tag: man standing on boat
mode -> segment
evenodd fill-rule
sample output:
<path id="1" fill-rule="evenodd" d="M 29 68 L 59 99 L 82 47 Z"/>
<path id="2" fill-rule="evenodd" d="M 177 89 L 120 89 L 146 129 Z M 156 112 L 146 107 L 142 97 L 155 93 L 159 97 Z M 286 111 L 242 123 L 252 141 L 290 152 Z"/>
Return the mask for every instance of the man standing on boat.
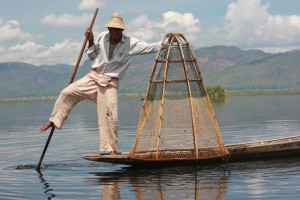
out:
<path id="1" fill-rule="evenodd" d="M 95 41 L 94 38 L 93 31 L 88 29 L 85 33 L 85 35 L 88 40 L 88 47 L 85 51 L 89 58 L 92 62 L 91 67 L 91 71 L 81 79 L 71 84 L 61 92 L 54 106 L 50 119 L 40 128 L 40 132 L 44 132 L 50 127 L 54 126 L 60 130 L 68 115 L 74 106 L 81 101 L 87 99 L 94 101 L 97 105 L 98 121 L 100 141 L 100 146 L 99 148 L 101 152 L 107 152 L 108 154 L 115 155 L 118 151 L 117 147 L 118 139 L 118 101 L 117 96 L 119 83 L 119 79 L 123 78 L 130 64 L 131 59 L 134 55 L 138 55 L 157 52 L 159 49 L 161 42 L 149 44 L 135 38 L 124 35 L 123 30 L 127 28 L 120 13 L 115 12 L 105 26 L 103 26 L 109 30 L 99 34 Z"/>

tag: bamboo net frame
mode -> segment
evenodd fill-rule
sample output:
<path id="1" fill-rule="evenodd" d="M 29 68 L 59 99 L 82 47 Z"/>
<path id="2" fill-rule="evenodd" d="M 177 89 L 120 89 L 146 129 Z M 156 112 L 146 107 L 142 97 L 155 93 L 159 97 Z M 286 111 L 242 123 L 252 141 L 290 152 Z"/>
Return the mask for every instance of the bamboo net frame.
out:
<path id="1" fill-rule="evenodd" d="M 155 59 L 143 104 L 141 110 L 135 141 L 129 154 L 129 158 L 141 160 L 153 160 L 157 161 L 168 160 L 202 160 L 226 156 L 229 152 L 225 147 L 219 127 L 203 80 L 198 63 L 193 51 L 192 47 L 183 34 L 179 33 L 169 33 L 163 38 L 161 46 Z"/>

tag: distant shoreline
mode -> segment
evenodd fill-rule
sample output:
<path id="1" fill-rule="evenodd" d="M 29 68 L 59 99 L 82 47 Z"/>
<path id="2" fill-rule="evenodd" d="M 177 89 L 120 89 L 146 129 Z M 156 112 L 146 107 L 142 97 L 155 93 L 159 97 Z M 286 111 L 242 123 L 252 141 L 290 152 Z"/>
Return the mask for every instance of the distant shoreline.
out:
<path id="1" fill-rule="evenodd" d="M 283 90 L 255 90 L 235 91 L 226 91 L 226 96 L 234 96 L 253 95 L 287 95 L 300 94 L 300 89 L 287 89 Z M 0 98 L 0 103 L 8 103 L 27 102 L 46 101 L 51 101 L 56 100 L 57 96 L 43 96 L 41 97 L 29 97 L 9 98 Z M 119 93 L 119 98 L 143 98 L 145 94 L 125 94 L 121 93 L 120 95 Z"/>
<path id="2" fill-rule="evenodd" d="M 300 94 L 300 89 L 278 89 L 274 90 L 253 90 L 235 91 L 226 91 L 226 94 L 230 96 L 249 95 L 287 95 Z"/>
<path id="3" fill-rule="evenodd" d="M 23 102 L 27 102 L 44 101 L 49 101 L 54 100 L 58 97 L 54 96 L 43 96 L 41 97 L 27 97 L 11 98 L 0 98 L 0 103 L 6 103 Z"/>

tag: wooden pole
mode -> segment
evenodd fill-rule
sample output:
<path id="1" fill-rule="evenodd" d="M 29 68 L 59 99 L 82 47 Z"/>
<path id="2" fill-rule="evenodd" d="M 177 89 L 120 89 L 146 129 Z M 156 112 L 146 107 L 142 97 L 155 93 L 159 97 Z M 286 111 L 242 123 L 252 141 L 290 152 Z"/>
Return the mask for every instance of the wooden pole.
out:
<path id="1" fill-rule="evenodd" d="M 79 55 L 74 69 L 71 77 L 69 83 L 70 85 L 74 80 L 75 76 L 77 72 L 78 67 L 80 63 L 81 59 L 85 49 L 87 41 L 88 41 L 88 37 L 87 39 L 86 36 L 84 41 Z M 96 18 L 97 12 L 98 12 L 98 8 L 97 8 L 94 13 L 94 15 L 90 24 L 89 29 L 90 30 L 92 30 L 93 25 Z"/>
<path id="2" fill-rule="evenodd" d="M 88 38 L 87 39 L 86 36 L 84 41 L 79 55 L 74 69 L 69 82 L 69 86 L 73 82 L 79 66 L 81 59 L 85 49 Z M 54 127 L 53 125 L 51 131 L 49 135 L 43 151 L 38 164 L 36 168 L 36 170 L 40 171 L 41 164 L 43 160 L 45 154 L 51 139 L 55 129 L 55 125 Z M 96 18 L 98 12 L 98 8 L 95 9 L 94 15 L 91 22 L 90 21 L 89 30 L 92 30 L 93 25 Z"/>

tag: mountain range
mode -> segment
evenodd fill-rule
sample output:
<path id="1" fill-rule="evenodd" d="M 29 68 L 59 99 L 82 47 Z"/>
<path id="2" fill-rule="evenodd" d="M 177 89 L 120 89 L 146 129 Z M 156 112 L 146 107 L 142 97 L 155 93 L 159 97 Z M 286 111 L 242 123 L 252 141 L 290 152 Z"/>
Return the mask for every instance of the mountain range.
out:
<path id="1" fill-rule="evenodd" d="M 243 50 L 234 46 L 215 46 L 211 47 L 207 47 L 194 50 L 195 55 L 203 77 L 206 86 L 212 86 L 221 85 L 228 91 L 261 90 L 284 89 L 300 89 L 300 81 L 299 77 L 300 73 L 300 50 L 296 50 L 288 52 L 272 54 L 257 50 Z M 75 66 L 63 64 L 51 65 L 43 65 L 37 66 L 20 62 L 7 62 L 5 63 L 0 63 L 0 98 L 14 98 L 29 97 L 52 96 L 58 95 L 61 90 L 68 85 L 69 80 Z M 149 54 L 147 55 L 137 56 L 133 59 L 130 67 L 124 79 L 120 81 L 119 93 L 145 93 L 149 78 L 156 54 Z M 82 63 L 77 72 L 75 80 L 83 76 L 90 70 L 90 61 L 87 60 Z"/>

